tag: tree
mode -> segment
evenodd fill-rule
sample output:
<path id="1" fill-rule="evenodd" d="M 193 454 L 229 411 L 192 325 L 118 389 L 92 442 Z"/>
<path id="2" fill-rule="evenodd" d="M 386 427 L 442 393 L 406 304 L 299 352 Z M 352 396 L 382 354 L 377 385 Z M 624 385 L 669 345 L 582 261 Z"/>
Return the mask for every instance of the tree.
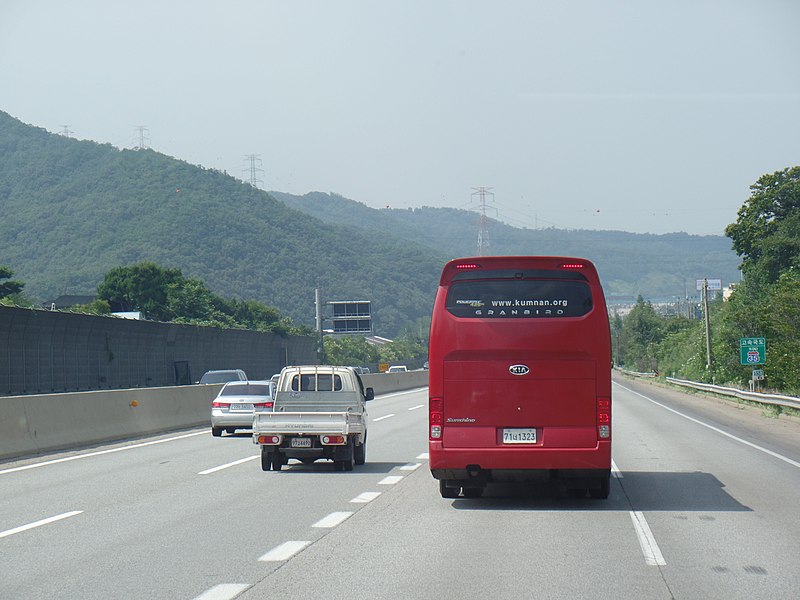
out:
<path id="1" fill-rule="evenodd" d="M 378 351 L 362 337 L 358 336 L 325 336 L 323 340 L 327 360 L 330 364 L 341 365 L 348 365 L 353 366 L 374 364 L 379 361 Z"/>
<path id="2" fill-rule="evenodd" d="M 751 196 L 739 210 L 737 221 L 726 228 L 725 233 L 733 242 L 734 249 L 742 258 L 741 268 L 746 277 L 755 278 L 755 283 L 766 284 L 775 282 L 783 271 L 793 266 L 800 267 L 800 167 L 792 167 L 761 177 L 751 188 Z"/>
<path id="3" fill-rule="evenodd" d="M 169 285 L 182 284 L 186 281 L 179 269 L 165 269 L 152 262 L 145 261 L 133 265 L 115 268 L 108 272 L 97 289 L 98 297 L 108 302 L 114 311 L 142 311 L 149 319 L 164 321 L 168 321 L 175 316 L 168 309 Z"/>
<path id="4" fill-rule="evenodd" d="M 23 282 L 11 280 L 9 281 L 1 281 L 5 279 L 10 279 L 15 272 L 9 268 L 4 266 L 0 266 L 0 299 L 20 294 L 24 286 Z"/>

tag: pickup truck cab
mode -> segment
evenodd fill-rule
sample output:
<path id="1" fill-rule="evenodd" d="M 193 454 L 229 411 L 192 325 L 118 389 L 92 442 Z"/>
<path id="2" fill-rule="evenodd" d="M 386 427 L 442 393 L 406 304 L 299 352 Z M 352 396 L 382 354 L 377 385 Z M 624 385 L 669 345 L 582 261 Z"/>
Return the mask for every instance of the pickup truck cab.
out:
<path id="1" fill-rule="evenodd" d="M 374 398 L 373 388 L 364 388 L 363 381 L 353 368 L 327 365 L 287 366 L 280 373 L 274 399 L 273 412 L 255 414 L 253 424 L 253 442 L 261 447 L 261 465 L 263 470 L 279 470 L 291 457 L 307 464 L 322 459 L 333 460 L 335 470 L 352 471 L 354 465 L 362 465 L 366 463 L 367 417 L 366 402 Z"/>

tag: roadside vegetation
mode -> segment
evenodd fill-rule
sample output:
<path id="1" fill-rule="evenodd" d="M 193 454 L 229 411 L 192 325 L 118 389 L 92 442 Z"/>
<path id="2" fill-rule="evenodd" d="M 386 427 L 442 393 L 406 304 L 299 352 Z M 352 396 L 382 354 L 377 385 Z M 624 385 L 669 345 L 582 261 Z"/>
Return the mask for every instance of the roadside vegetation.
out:
<path id="1" fill-rule="evenodd" d="M 620 367 L 641 372 L 651 372 L 703 382 L 746 386 L 752 375 L 752 367 L 740 365 L 739 338 L 766 337 L 766 364 L 760 367 L 765 371 L 767 388 L 790 394 L 800 394 L 800 167 L 792 167 L 760 178 L 751 188 L 751 195 L 738 212 L 738 219 L 725 230 L 741 260 L 742 282 L 736 285 L 728 301 L 718 298 L 709 305 L 712 366 L 707 365 L 704 321 L 680 316 L 660 316 L 651 304 L 640 297 L 630 313 L 623 317 L 616 315 L 612 318 L 612 339 L 615 361 Z"/>

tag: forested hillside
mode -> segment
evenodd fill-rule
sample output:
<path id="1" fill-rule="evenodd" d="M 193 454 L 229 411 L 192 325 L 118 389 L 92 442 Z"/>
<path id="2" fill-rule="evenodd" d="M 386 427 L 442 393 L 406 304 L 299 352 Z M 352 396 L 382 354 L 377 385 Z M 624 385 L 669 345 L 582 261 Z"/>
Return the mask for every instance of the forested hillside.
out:
<path id="1" fill-rule="evenodd" d="M 728 238 L 723 236 L 693 236 L 683 233 L 660 235 L 607 231 L 515 228 L 491 219 L 488 227 L 492 253 L 505 255 L 528 254 L 581 256 L 593 260 L 598 267 L 607 294 L 635 296 L 640 294 L 647 298 L 683 296 L 687 285 L 690 295 L 695 294 L 695 279 L 706 277 L 722 279 L 725 284 L 739 280 L 738 259 Z M 450 257 L 469 256 L 476 254 L 479 215 L 475 212 L 448 208 L 374 209 L 334 194 L 314 193 L 298 196 L 277 192 L 269 192 L 290 207 L 332 223 L 347 223 L 375 232 L 391 231 L 395 236 L 427 245 Z"/>
<path id="2" fill-rule="evenodd" d="M 383 235 L 316 219 L 287 207 L 267 194 L 220 171 L 205 169 L 150 150 L 120 150 L 112 146 L 62 137 L 25 124 L 0 111 L 0 263 L 14 270 L 15 278 L 25 282 L 25 293 L 41 303 L 63 293 L 80 294 L 93 293 L 109 269 L 146 260 L 203 280 L 211 290 L 227 298 L 254 299 L 276 307 L 299 324 L 314 324 L 314 288 L 321 287 L 324 300 L 372 299 L 377 332 L 392 337 L 407 323 L 430 313 L 438 274 L 445 257 L 425 248 Z"/>

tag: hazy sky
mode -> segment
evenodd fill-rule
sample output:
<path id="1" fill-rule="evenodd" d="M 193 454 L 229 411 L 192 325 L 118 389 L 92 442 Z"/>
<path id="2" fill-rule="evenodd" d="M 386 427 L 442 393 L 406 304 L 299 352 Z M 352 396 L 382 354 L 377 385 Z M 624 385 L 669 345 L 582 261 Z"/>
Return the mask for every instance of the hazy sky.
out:
<path id="1" fill-rule="evenodd" d="M 374 207 L 444 206 L 478 209 L 474 187 L 492 187 L 489 215 L 517 226 L 720 234 L 749 196 L 749 187 L 760 175 L 800 164 L 800 1 L 794 0 L 589 0 L 505 1 L 175 0 L 0 0 L 0 109 L 32 125 L 122 147 L 137 146 L 142 125 L 146 144 L 159 152 L 250 180 L 248 155 L 260 155 L 259 187 L 298 194 L 314 191 L 333 192 Z"/>

